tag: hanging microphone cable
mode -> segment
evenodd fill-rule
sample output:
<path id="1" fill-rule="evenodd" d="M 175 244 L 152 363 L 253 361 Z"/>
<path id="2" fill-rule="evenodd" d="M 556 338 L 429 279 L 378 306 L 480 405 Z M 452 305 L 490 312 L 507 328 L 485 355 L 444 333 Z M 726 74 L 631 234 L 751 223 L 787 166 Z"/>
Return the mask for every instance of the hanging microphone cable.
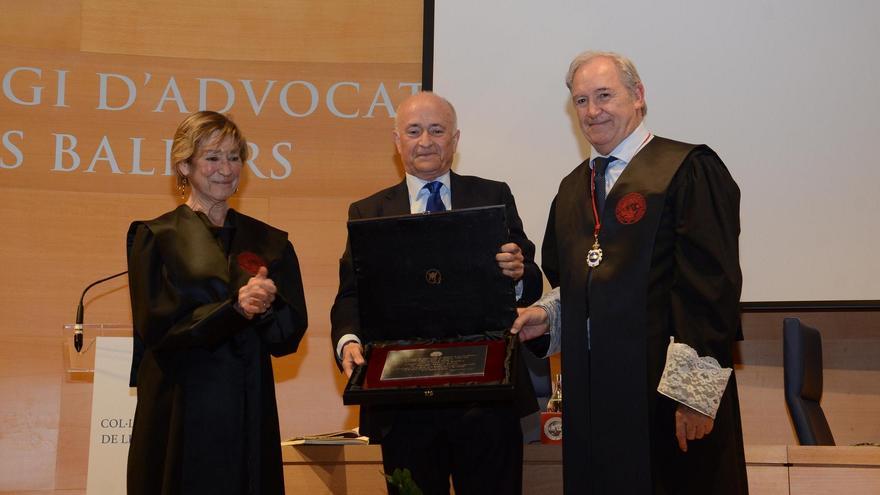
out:
<path id="1" fill-rule="evenodd" d="M 128 273 L 128 270 L 118 273 L 96 281 L 87 286 L 82 292 L 77 309 L 74 330 L 74 347 L 77 352 L 81 351 L 83 344 L 83 320 L 84 308 L 83 303 L 84 297 L 87 291 L 94 286 L 112 279 L 119 277 Z"/>

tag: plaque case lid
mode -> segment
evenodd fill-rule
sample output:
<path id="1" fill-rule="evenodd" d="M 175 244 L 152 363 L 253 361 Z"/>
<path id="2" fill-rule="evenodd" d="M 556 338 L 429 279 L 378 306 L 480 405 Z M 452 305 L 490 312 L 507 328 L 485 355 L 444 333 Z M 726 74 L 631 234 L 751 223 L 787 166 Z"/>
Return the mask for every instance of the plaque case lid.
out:
<path id="1" fill-rule="evenodd" d="M 508 329 L 516 316 L 514 282 L 502 274 L 495 259 L 501 245 L 509 241 L 505 207 L 500 205 L 442 212 L 353 220 L 348 222 L 349 239 L 356 278 L 361 332 L 367 341 L 419 338 L 446 338 Z"/>

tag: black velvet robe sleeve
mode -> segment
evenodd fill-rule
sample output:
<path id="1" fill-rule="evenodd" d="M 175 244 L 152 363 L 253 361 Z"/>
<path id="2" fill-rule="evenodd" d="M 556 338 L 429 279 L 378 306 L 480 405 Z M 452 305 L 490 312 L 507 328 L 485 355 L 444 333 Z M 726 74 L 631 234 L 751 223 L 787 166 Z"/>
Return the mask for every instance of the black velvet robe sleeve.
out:
<path id="1" fill-rule="evenodd" d="M 223 298 L 216 297 L 212 300 L 197 301 L 199 295 L 221 292 L 219 280 L 212 280 L 212 289 L 203 294 L 188 295 L 175 284 L 174 276 L 164 264 L 156 237 L 145 224 L 136 224 L 132 226 L 134 238 L 129 253 L 129 280 L 131 296 L 133 325 L 135 332 L 146 347 L 159 351 L 179 349 L 198 346 L 203 347 L 215 347 L 250 325 L 250 321 L 238 313 L 232 306 L 232 299 L 225 293 Z"/>
<path id="2" fill-rule="evenodd" d="M 278 266 L 270 269 L 269 277 L 275 282 L 277 290 L 276 298 L 272 305 L 272 311 L 258 321 L 257 330 L 272 356 L 279 357 L 295 352 L 307 328 L 307 313 L 298 260 L 291 244 L 287 242 Z M 281 276 L 272 276 L 277 272 Z"/>
<path id="3" fill-rule="evenodd" d="M 670 295 L 670 314 L 676 339 L 691 346 L 701 355 L 712 355 L 724 366 L 732 366 L 731 346 L 740 333 L 739 303 L 741 291 L 742 277 L 739 263 L 738 238 L 740 232 L 739 209 L 740 192 L 735 182 L 718 156 L 708 147 L 698 147 L 687 158 L 673 179 L 670 190 L 675 216 L 674 279 Z"/>
<path id="4" fill-rule="evenodd" d="M 555 226 L 556 218 L 556 198 L 554 197 L 549 210 L 548 218 L 545 230 L 544 240 L 542 246 L 542 269 L 552 288 L 558 287 L 560 283 L 559 267 Z"/>

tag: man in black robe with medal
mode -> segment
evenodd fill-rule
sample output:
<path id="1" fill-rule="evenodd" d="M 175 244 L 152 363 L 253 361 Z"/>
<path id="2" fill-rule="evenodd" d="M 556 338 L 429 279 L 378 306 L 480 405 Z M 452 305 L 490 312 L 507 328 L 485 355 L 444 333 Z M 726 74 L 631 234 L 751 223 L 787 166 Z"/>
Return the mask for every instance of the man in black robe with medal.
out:
<path id="1" fill-rule="evenodd" d="M 686 144 L 655 136 L 645 128 L 645 91 L 632 61 L 612 52 L 585 52 L 574 59 L 566 79 L 582 131 L 591 145 L 591 156 L 563 179 L 551 207 L 542 251 L 544 271 L 554 289 L 520 315 L 512 329 L 538 355 L 561 352 L 565 392 L 563 423 L 564 490 L 566 494 L 729 494 L 748 493 L 736 382 L 732 372 L 734 341 L 741 337 L 739 307 L 742 278 L 738 260 L 739 190 L 720 158 L 707 146 Z"/>

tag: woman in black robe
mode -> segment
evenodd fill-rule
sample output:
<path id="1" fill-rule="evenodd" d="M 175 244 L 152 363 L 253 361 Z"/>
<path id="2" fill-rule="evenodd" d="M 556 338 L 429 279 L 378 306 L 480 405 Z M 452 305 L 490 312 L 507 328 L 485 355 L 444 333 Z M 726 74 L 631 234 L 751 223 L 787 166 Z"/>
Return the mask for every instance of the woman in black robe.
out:
<path id="1" fill-rule="evenodd" d="M 154 220 L 133 222 L 128 233 L 128 265 L 134 333 L 132 384 L 137 386 L 138 401 L 129 453 L 127 483 L 129 494 L 284 494 L 278 419 L 270 355 L 279 357 L 294 352 L 308 327 L 299 263 L 286 233 L 229 208 L 227 200 L 236 190 L 248 151 L 247 142 L 231 119 L 216 112 L 202 111 L 185 118 L 175 134 L 171 153 L 178 177 L 178 187 L 187 202 Z"/>

